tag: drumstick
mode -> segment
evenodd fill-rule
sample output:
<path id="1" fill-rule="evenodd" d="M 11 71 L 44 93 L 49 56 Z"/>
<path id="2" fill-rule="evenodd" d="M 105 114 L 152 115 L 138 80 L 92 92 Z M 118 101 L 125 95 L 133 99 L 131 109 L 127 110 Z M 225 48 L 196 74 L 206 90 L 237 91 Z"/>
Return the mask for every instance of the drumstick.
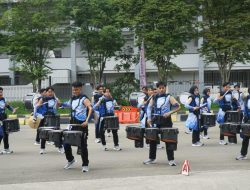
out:
<path id="1" fill-rule="evenodd" d="M 230 91 L 232 90 L 227 90 L 229 91 L 226 91 L 222 97 L 222 98 Z"/>
<path id="2" fill-rule="evenodd" d="M 208 104 L 206 103 L 203 104 L 199 107 L 202 108 L 206 106 Z"/>

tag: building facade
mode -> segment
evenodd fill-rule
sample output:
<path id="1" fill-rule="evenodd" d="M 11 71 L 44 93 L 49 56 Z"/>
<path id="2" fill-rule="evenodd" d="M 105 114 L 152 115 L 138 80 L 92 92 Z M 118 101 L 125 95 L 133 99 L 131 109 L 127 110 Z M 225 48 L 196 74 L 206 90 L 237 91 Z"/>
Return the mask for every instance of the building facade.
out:
<path id="1" fill-rule="evenodd" d="M 49 66 L 53 69 L 47 80 L 43 81 L 44 85 L 53 84 L 71 83 L 75 74 L 77 79 L 85 83 L 90 83 L 90 76 L 89 68 L 85 53 L 81 51 L 81 46 L 78 42 L 69 44 L 65 48 L 54 50 L 54 57 L 49 58 L 48 61 L 50 62 Z M 181 70 L 181 72 L 173 73 L 168 82 L 184 82 L 197 83 L 199 79 L 199 61 L 198 44 L 197 40 L 193 40 L 186 44 L 186 49 L 183 55 L 176 56 L 173 60 Z M 9 58 L 9 56 L 1 54 L 0 57 L 0 85 L 25 85 L 31 82 L 24 77 L 23 75 L 17 72 L 14 72 L 9 69 L 15 65 Z M 246 87 L 250 86 L 250 63 L 244 64 L 239 63 L 233 66 L 230 81 L 235 83 L 238 82 L 242 84 L 242 86 Z M 210 86 L 219 85 L 220 81 L 220 77 L 217 65 L 215 64 L 204 65 L 204 84 Z M 107 62 L 104 72 L 104 83 L 109 83 L 115 81 L 123 71 L 122 70 L 119 74 L 114 68 L 118 62 L 113 58 Z M 146 63 L 146 75 L 147 83 L 151 83 L 158 80 L 157 69 L 152 62 L 148 61 Z M 124 30 L 123 34 L 126 41 L 125 47 L 133 47 L 134 53 L 138 53 L 138 48 L 134 44 L 134 34 L 128 30 Z M 72 57 L 75 57 L 76 68 L 72 70 Z M 135 68 L 132 66 L 129 72 L 134 73 Z M 74 55 L 72 56 L 72 51 Z"/>

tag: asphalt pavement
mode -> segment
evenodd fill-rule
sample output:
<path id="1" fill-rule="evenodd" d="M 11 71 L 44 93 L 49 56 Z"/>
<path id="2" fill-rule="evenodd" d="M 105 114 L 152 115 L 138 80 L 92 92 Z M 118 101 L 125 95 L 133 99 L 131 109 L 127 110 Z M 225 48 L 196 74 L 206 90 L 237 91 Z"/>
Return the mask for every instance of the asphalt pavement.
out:
<path id="1" fill-rule="evenodd" d="M 56 148 L 52 145 L 46 145 L 46 155 L 39 155 L 40 147 L 34 145 L 36 130 L 30 128 L 26 126 L 21 126 L 21 131 L 16 133 L 10 134 L 10 149 L 14 150 L 14 154 L 0 155 L 0 190 L 18 189 L 51 189 L 55 190 L 60 189 L 78 189 L 82 188 L 89 189 L 152 189 L 160 188 L 167 189 L 240 189 L 250 189 L 250 160 L 236 161 L 235 157 L 239 154 L 241 146 L 241 141 L 238 135 L 238 144 L 219 145 L 219 130 L 218 126 L 210 128 L 208 132 L 210 139 L 202 139 L 206 146 L 201 147 L 191 147 L 191 135 L 185 134 L 184 122 L 177 122 L 173 125 L 180 130 L 179 137 L 178 149 L 175 153 L 175 159 L 178 166 L 172 167 L 168 165 L 165 148 L 157 150 L 157 164 L 147 165 L 141 163 L 148 158 L 149 149 L 145 148 L 134 148 L 134 142 L 126 138 L 125 124 L 121 125 L 119 132 L 119 144 L 123 151 L 116 151 L 112 149 L 113 147 L 112 137 L 106 137 L 108 150 L 103 152 L 101 144 L 95 143 L 94 130 L 94 124 L 90 124 L 89 131 L 90 129 L 88 143 L 90 164 L 88 173 L 81 173 L 81 157 L 76 154 L 76 149 L 74 146 L 73 150 L 75 157 L 78 161 L 74 168 L 65 171 L 63 168 L 66 163 L 65 155 L 58 152 Z M 185 160 L 189 160 L 191 169 L 190 176 L 185 176 L 180 174 L 182 165 Z M 1 150 L 4 145 L 0 145 Z"/>

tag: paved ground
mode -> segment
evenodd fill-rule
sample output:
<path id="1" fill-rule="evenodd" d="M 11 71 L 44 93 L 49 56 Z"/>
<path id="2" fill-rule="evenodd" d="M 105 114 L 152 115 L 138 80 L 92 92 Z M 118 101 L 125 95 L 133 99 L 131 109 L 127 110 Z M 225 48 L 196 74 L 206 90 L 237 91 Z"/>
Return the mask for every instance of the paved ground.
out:
<path id="1" fill-rule="evenodd" d="M 89 189 L 153 189 L 157 188 L 172 189 L 201 189 L 239 189 L 241 188 L 250 189 L 250 184 L 249 180 L 250 172 L 250 160 L 236 161 L 235 158 L 240 152 L 241 142 L 238 138 L 239 144 L 223 146 L 218 144 L 219 131 L 218 127 L 211 128 L 209 131 L 210 140 L 202 140 L 207 144 L 203 147 L 191 147 L 191 135 L 184 134 L 184 123 L 178 122 L 174 125 L 180 129 L 178 149 L 175 153 L 175 158 L 178 165 L 175 167 L 170 167 L 167 163 L 165 149 L 158 149 L 157 154 L 157 164 L 151 165 L 143 165 L 142 161 L 148 158 L 148 148 L 138 149 L 134 148 L 133 141 L 126 139 L 125 128 L 126 125 L 122 125 L 119 132 L 120 140 L 120 146 L 124 149 L 119 152 L 111 150 L 106 152 L 102 151 L 100 144 L 94 143 L 94 125 L 90 124 L 89 148 L 90 170 L 88 173 L 81 173 L 81 158 L 77 154 L 76 158 L 78 161 L 75 168 L 68 170 L 64 170 L 63 167 L 66 163 L 65 156 L 57 152 L 54 146 L 46 145 L 47 154 L 43 155 L 39 155 L 39 147 L 33 145 L 35 135 L 35 131 L 25 126 L 21 126 L 21 132 L 11 134 L 10 139 L 11 149 L 15 150 L 13 155 L 0 155 L 0 190 L 17 189 L 78 189 L 83 186 Z M 191 176 L 184 176 L 179 174 L 184 160 L 190 160 L 191 172 Z M 113 147 L 112 138 L 107 138 L 107 143 L 108 147 Z"/>

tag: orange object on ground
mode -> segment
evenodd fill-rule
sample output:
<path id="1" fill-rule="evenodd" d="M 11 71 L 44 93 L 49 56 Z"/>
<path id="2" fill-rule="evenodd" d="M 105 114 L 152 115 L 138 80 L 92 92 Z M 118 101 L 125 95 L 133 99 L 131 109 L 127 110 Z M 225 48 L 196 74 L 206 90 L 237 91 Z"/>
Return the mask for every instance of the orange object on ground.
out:
<path id="1" fill-rule="evenodd" d="M 125 123 L 123 124 L 128 123 L 126 124 L 133 123 L 138 123 L 139 121 L 139 109 L 131 106 L 122 106 L 120 110 L 115 110 L 115 115 L 118 116 L 119 120 L 119 123 Z"/>

